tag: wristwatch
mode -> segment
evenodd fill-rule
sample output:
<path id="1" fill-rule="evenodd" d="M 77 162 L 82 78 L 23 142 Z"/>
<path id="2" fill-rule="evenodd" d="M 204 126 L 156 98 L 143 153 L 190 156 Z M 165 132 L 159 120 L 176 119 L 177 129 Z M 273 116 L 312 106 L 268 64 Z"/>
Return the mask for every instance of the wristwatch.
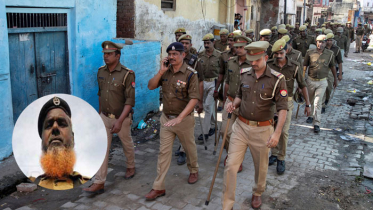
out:
<path id="1" fill-rule="evenodd" d="M 311 107 L 311 105 L 306 105 L 306 107 Z"/>

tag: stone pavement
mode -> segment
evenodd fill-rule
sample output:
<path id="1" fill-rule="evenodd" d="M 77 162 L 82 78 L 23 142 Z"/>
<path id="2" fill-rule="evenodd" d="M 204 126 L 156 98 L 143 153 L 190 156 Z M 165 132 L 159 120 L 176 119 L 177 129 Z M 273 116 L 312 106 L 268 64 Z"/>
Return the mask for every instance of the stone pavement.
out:
<path id="1" fill-rule="evenodd" d="M 366 129 L 362 129 L 368 124 L 368 120 L 360 119 L 350 119 L 351 107 L 345 101 L 354 93 L 347 93 L 357 83 L 364 83 L 373 78 L 368 76 L 369 71 L 356 69 L 354 65 L 364 65 L 353 61 L 363 56 L 350 53 L 350 58 L 344 62 L 344 78 L 337 88 L 325 114 L 322 115 L 321 128 L 321 133 L 317 135 L 313 133 L 312 125 L 305 122 L 304 105 L 300 107 L 298 119 L 295 118 L 297 103 L 294 107 L 286 160 L 286 172 L 282 175 L 277 175 L 275 165 L 269 167 L 267 178 L 267 189 L 263 195 L 263 204 L 261 209 L 272 209 L 270 202 L 284 196 L 298 183 L 296 179 L 311 171 L 337 170 L 349 176 L 361 176 L 364 160 L 364 147 L 372 148 L 372 139 L 366 135 Z M 130 180 L 123 180 L 125 168 L 123 151 L 121 147 L 117 147 L 112 150 L 109 173 L 105 188 L 105 193 L 94 197 L 89 197 L 79 189 L 74 189 L 79 195 L 55 207 L 62 209 L 104 209 L 108 210 L 131 209 L 145 210 L 150 209 L 166 210 L 171 209 L 184 209 L 188 210 L 205 209 L 221 209 L 221 199 L 223 184 L 223 161 L 226 155 L 224 150 L 209 206 L 204 205 L 207 197 L 218 155 L 212 155 L 214 144 L 213 135 L 208 142 L 208 151 L 204 150 L 204 145 L 197 145 L 199 161 L 199 181 L 191 186 L 187 182 L 189 172 L 186 165 L 179 166 L 176 162 L 177 158 L 174 155 L 166 179 L 166 196 L 150 202 L 145 201 L 144 196 L 151 190 L 153 182 L 156 176 L 157 158 L 159 147 L 159 139 L 136 145 L 136 176 Z M 233 209 L 250 209 L 251 196 L 254 183 L 254 168 L 250 151 L 248 151 L 243 162 L 243 171 L 237 175 L 236 202 Z M 46 204 L 30 203 L 23 205 L 7 209 L 42 209 Z M 197 138 L 200 133 L 200 127 L 197 114 L 195 136 Z M 180 144 L 175 140 L 174 152 Z M 351 140 L 344 140 L 342 136 L 348 136 Z M 0 201 L 0 205 L 11 197 Z M 218 115 L 221 121 L 221 114 Z"/>

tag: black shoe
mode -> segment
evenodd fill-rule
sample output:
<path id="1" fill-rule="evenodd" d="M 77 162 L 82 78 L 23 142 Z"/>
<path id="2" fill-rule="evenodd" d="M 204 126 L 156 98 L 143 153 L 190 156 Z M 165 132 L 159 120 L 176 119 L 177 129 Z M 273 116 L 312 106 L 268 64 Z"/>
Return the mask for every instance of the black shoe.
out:
<path id="1" fill-rule="evenodd" d="M 359 53 L 356 51 L 354 52 L 352 53 Z"/>
<path id="2" fill-rule="evenodd" d="M 211 136 L 215 134 L 215 128 L 211 128 L 209 131 L 209 134 L 207 135 Z"/>
<path id="3" fill-rule="evenodd" d="M 327 100 L 325 100 L 325 105 L 327 105 L 329 101 Z"/>
<path id="4" fill-rule="evenodd" d="M 202 140 L 203 142 L 203 137 L 201 133 L 200 136 L 199 135 L 198 140 Z M 205 134 L 205 136 L 206 142 L 208 139 L 209 135 L 207 134 Z"/>
<path id="5" fill-rule="evenodd" d="M 282 175 L 285 171 L 285 160 L 277 160 L 277 169 L 276 167 L 277 171 L 277 174 Z"/>
<path id="6" fill-rule="evenodd" d="M 310 123 L 309 124 L 313 123 L 313 118 L 312 117 L 308 117 L 306 121 L 306 123 Z"/>
<path id="7" fill-rule="evenodd" d="M 179 156 L 180 152 L 180 150 L 181 146 L 180 145 L 178 149 L 175 153 L 175 156 Z"/>
<path id="8" fill-rule="evenodd" d="M 314 125 L 314 133 L 319 133 L 320 131 L 320 127 L 318 125 Z"/>
<path id="9" fill-rule="evenodd" d="M 321 112 L 322 114 L 325 113 L 326 108 L 322 108 Z"/>
<path id="10" fill-rule="evenodd" d="M 278 159 L 277 160 L 277 156 L 271 155 L 269 158 L 269 166 L 274 164 Z"/>
<path id="11" fill-rule="evenodd" d="M 223 110 L 223 107 L 218 107 L 217 111 L 220 112 Z"/>
<path id="12" fill-rule="evenodd" d="M 186 154 L 184 152 L 180 152 L 179 156 L 177 160 L 177 164 L 180 165 L 182 165 L 186 163 Z"/>

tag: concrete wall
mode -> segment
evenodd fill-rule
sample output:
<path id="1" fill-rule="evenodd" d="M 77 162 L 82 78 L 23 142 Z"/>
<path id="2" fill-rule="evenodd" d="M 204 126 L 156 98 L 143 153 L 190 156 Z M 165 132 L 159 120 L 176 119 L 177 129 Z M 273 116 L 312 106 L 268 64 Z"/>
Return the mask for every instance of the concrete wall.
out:
<path id="1" fill-rule="evenodd" d="M 331 2 L 330 5 L 332 7 L 332 11 L 334 14 L 332 18 L 332 20 L 339 22 L 347 22 L 348 16 L 348 11 L 353 9 L 355 2 L 355 0 L 345 0 L 342 2 Z"/>
<path id="2" fill-rule="evenodd" d="M 262 0 L 261 7 L 261 15 L 262 13 L 260 20 L 260 29 L 264 29 L 266 28 L 270 29 L 271 27 L 276 25 L 278 24 L 279 16 L 279 6 L 280 0 Z"/>
<path id="3" fill-rule="evenodd" d="M 226 22 L 218 22 L 225 20 L 224 14 L 219 14 L 221 1 L 206 0 L 203 9 L 205 15 L 202 14 L 201 0 L 176 1 L 176 11 L 161 11 L 161 0 L 135 0 L 136 9 L 136 30 L 135 37 L 136 39 L 151 40 L 160 40 L 162 44 L 162 54 L 165 55 L 165 51 L 168 45 L 176 41 L 175 39 L 174 32 L 177 28 L 182 27 L 186 28 L 188 34 L 192 35 L 192 45 L 198 50 L 203 45 L 202 38 L 205 34 L 214 32 L 212 28 L 214 24 L 226 24 Z M 234 16 L 234 13 L 230 15 Z"/>
<path id="4" fill-rule="evenodd" d="M 100 66 L 104 65 L 101 43 L 106 40 L 111 40 L 125 43 L 125 40 L 113 40 L 116 36 L 116 12 L 117 0 L 98 1 L 92 0 L 66 0 L 62 1 L 56 0 L 0 0 L 0 64 L 0 93 L 2 97 L 0 104 L 1 123 L 0 140 L 0 160 L 8 156 L 11 152 L 11 135 L 14 123 L 12 117 L 12 100 L 10 87 L 8 42 L 8 38 L 5 13 L 7 6 L 28 8 L 27 10 L 34 11 L 33 7 L 48 7 L 43 10 L 52 12 L 53 9 L 63 8 L 68 12 L 68 41 L 69 63 L 71 94 L 79 97 L 85 100 L 98 110 L 98 99 L 97 71 Z M 138 41 L 134 40 L 134 45 L 125 47 L 122 51 L 121 63 L 135 71 L 137 77 L 136 80 L 137 85 L 136 92 L 136 103 L 134 121 L 135 126 L 150 111 L 159 110 L 159 91 L 149 91 L 147 88 L 147 81 L 159 70 L 160 48 L 160 42 L 154 41 Z"/>
<path id="5" fill-rule="evenodd" d="M 13 120 L 12 98 L 11 91 L 9 65 L 9 55 L 8 38 L 7 29 L 6 14 L 3 0 L 0 0 L 0 58 L 1 62 L 0 69 L 0 93 L 1 97 L 0 104 L 0 114 L 1 118 L 0 123 L 0 160 L 4 159 L 4 158 L 9 156 L 12 152 L 12 134 L 14 125 Z"/>

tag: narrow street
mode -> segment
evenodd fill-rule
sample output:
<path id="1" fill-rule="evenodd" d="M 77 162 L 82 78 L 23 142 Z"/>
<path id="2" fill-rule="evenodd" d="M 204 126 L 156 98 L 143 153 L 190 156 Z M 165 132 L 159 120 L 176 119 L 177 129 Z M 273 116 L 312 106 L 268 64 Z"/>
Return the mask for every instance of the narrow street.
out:
<path id="1" fill-rule="evenodd" d="M 357 54 L 353 53 L 355 49 L 352 43 L 348 59 L 344 58 L 343 69 L 344 73 L 342 82 L 340 82 L 322 118 L 320 134 L 314 134 L 312 125 L 307 123 L 304 114 L 304 106 L 300 106 L 298 120 L 296 117 L 297 103 L 294 108 L 286 158 L 286 172 L 282 175 L 277 175 L 275 165 L 269 167 L 267 178 L 267 188 L 263 196 L 263 204 L 261 209 L 307 209 L 312 210 L 325 209 L 329 210 L 340 209 L 373 209 L 373 180 L 363 176 L 364 167 L 373 167 L 373 121 L 372 117 L 373 91 L 373 86 L 366 83 L 373 79 L 373 65 L 369 67 L 367 63 L 373 61 L 373 53 L 368 52 Z M 218 155 L 213 155 L 214 145 L 214 136 L 209 137 L 207 151 L 203 145 L 198 145 L 199 181 L 192 186 L 187 183 L 189 172 L 186 165 L 179 166 L 176 162 L 177 157 L 173 155 L 172 163 L 166 178 L 166 195 L 150 202 L 146 201 L 144 197 L 151 189 L 154 180 L 157 174 L 157 156 L 159 149 L 159 135 L 147 142 L 138 130 L 134 139 L 136 143 L 136 176 L 129 180 L 124 180 L 125 158 L 119 141 L 114 141 L 110 156 L 109 173 L 105 188 L 105 193 L 92 197 L 82 192 L 84 186 L 71 190 L 61 192 L 44 189 L 40 187 L 35 191 L 30 193 L 15 192 L 5 197 L 0 200 L 0 209 L 12 210 L 43 209 L 104 209 L 108 210 L 131 209 L 156 209 L 160 210 L 177 209 L 193 210 L 200 209 L 221 209 L 221 198 L 223 187 L 223 162 L 226 155 L 224 150 L 209 205 L 205 206 Z M 233 209 L 251 209 L 251 190 L 254 183 L 254 167 L 250 151 L 248 151 L 243 162 L 243 171 L 238 174 L 236 193 L 236 202 Z M 196 118 L 195 135 L 197 139 L 201 131 L 197 113 Z M 175 152 L 180 145 L 176 140 L 173 147 Z M 161 113 L 157 113 L 151 118 L 157 121 Z M 356 104 L 351 107 L 347 102 Z M 218 118 L 221 122 L 221 112 Z"/>

